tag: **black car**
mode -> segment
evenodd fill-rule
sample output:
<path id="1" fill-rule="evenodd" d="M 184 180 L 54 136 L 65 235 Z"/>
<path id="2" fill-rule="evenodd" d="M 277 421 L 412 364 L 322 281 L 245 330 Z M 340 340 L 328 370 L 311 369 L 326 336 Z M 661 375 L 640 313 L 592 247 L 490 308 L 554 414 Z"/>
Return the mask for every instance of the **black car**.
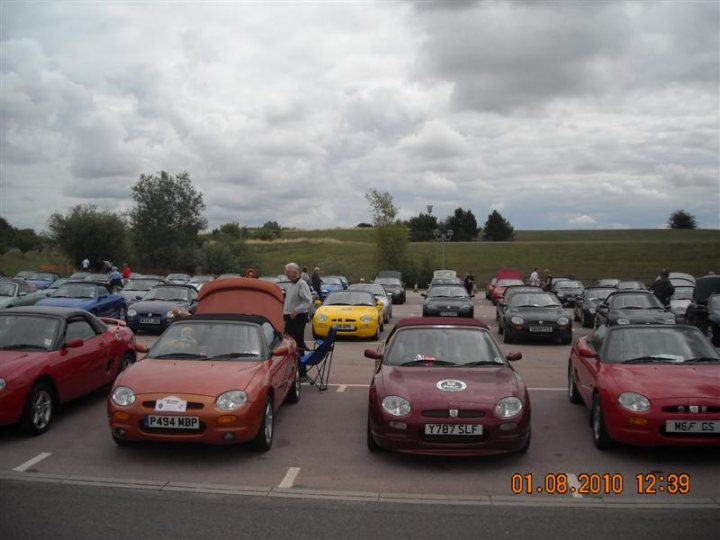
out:
<path id="1" fill-rule="evenodd" d="M 502 324 L 507 307 L 507 303 L 514 294 L 533 292 L 544 292 L 541 287 L 525 285 L 514 285 L 506 288 L 505 292 L 503 296 L 503 300 L 496 304 L 496 319 L 499 329 L 499 334 L 502 334 Z"/>
<path id="2" fill-rule="evenodd" d="M 383 286 L 387 294 L 391 296 L 393 304 L 404 304 L 406 301 L 406 293 L 404 285 L 399 278 L 391 277 L 377 277 L 373 282 Z"/>
<path id="3" fill-rule="evenodd" d="M 596 287 L 605 287 L 616 288 L 617 286 L 622 280 L 615 278 L 601 278 L 597 280 Z"/>
<path id="4" fill-rule="evenodd" d="M 614 290 L 597 308 L 594 324 L 595 329 L 602 325 L 651 324 L 675 324 L 675 318 L 651 291 L 643 290 L 626 290 L 622 291 Z"/>
<path id="5" fill-rule="evenodd" d="M 590 287 L 585 290 L 582 296 L 577 299 L 574 304 L 574 320 L 580 322 L 583 327 L 592 327 L 594 323 L 597 306 L 605 300 L 608 295 L 616 291 L 615 287 Z"/>
<path id="6" fill-rule="evenodd" d="M 582 296 L 585 289 L 583 284 L 576 280 L 567 279 L 569 280 L 563 280 L 553 285 L 553 291 L 563 305 L 574 305 L 577 299 Z"/>
<path id="7" fill-rule="evenodd" d="M 710 318 L 709 300 L 712 295 L 720 294 L 720 276 L 712 275 L 697 278 L 693 295 L 692 301 L 687 307 L 685 317 L 686 323 L 697 327 L 706 334 L 710 331 Z"/>
<path id="8" fill-rule="evenodd" d="M 474 318 L 474 306 L 472 298 L 462 284 L 457 285 L 438 285 L 430 288 L 426 293 L 422 293 L 422 296 L 426 298 L 423 304 L 423 317 L 440 316 Z"/>
<path id="9" fill-rule="evenodd" d="M 572 322 L 555 294 L 547 292 L 530 292 L 513 294 L 507 306 L 502 323 L 502 333 L 504 343 L 510 343 L 521 338 L 539 337 L 556 339 L 565 345 L 572 342 Z"/>
<path id="10" fill-rule="evenodd" d="M 708 315 L 708 324 L 706 334 L 714 346 L 719 347 L 720 345 L 720 294 L 713 294 L 708 299 L 707 307 Z"/>

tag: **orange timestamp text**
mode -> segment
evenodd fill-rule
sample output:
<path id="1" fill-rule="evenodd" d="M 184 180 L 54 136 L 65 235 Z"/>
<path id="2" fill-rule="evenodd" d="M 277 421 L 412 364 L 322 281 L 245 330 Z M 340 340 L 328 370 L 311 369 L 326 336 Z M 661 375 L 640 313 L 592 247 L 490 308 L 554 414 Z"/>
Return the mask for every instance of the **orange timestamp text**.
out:
<path id="1" fill-rule="evenodd" d="M 536 475 L 532 473 L 516 473 L 511 475 L 511 490 L 513 494 L 520 495 L 540 494 L 549 495 L 584 495 L 593 496 L 630 494 L 635 495 L 653 495 L 660 494 L 685 495 L 690 493 L 691 485 L 690 475 L 686 473 L 638 473 L 626 481 L 626 476 L 622 473 L 580 473 L 576 474 L 562 473 L 551 473 L 540 475 Z"/>

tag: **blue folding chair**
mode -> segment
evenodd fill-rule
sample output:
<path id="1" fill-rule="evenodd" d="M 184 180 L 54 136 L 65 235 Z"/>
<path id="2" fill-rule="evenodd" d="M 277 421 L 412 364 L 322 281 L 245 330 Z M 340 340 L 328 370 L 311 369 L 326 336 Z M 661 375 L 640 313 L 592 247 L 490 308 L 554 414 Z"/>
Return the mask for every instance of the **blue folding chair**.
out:
<path id="1" fill-rule="evenodd" d="M 300 362 L 306 367 L 306 379 L 311 385 L 315 385 L 321 391 L 327 390 L 327 388 L 332 361 L 337 330 L 333 325 L 325 339 L 315 341 L 315 348 L 309 351 L 300 358 Z"/>

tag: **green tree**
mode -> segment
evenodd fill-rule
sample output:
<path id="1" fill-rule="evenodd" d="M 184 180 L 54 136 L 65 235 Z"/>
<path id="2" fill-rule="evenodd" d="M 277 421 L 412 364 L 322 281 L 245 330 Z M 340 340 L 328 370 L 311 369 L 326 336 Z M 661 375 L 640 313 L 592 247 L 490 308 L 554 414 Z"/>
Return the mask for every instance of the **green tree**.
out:
<path id="1" fill-rule="evenodd" d="M 477 239 L 478 229 L 476 218 L 470 210 L 465 211 L 461 208 L 457 208 L 452 216 L 448 217 L 445 222 L 445 228 L 454 230 L 453 241 L 473 241 Z"/>
<path id="2" fill-rule="evenodd" d="M 389 192 L 380 193 L 372 187 L 365 196 L 369 203 L 376 235 L 376 263 L 379 270 L 401 270 L 407 263 L 408 230 L 406 226 L 395 222 L 398 211 Z"/>
<path id="3" fill-rule="evenodd" d="M 119 215 L 109 211 L 100 211 L 93 205 L 77 205 L 71 209 L 67 215 L 56 213 L 50 216 L 47 223 L 50 240 L 59 247 L 64 254 L 77 265 L 86 257 L 90 260 L 92 265 L 98 267 L 101 260 L 111 260 L 119 263 L 126 262 L 130 253 L 129 246 L 127 225 L 124 219 Z"/>
<path id="4" fill-rule="evenodd" d="M 233 221 L 222 225 L 219 228 L 212 231 L 213 236 L 217 237 L 219 234 L 225 235 L 231 238 L 238 239 L 245 239 L 247 232 L 247 228 L 241 227 L 238 223 Z"/>
<path id="5" fill-rule="evenodd" d="M 141 175 L 139 180 L 132 188 L 132 196 L 136 204 L 130 213 L 133 240 L 138 257 L 142 263 L 154 269 L 187 269 L 188 264 L 194 264 L 196 249 L 199 245 L 198 233 L 208 225 L 202 213 L 205 208 L 202 194 L 193 187 L 189 173 L 182 172 L 175 177 L 162 170 L 158 175 Z"/>
<path id="6" fill-rule="evenodd" d="M 280 237 L 282 234 L 282 229 L 279 224 L 275 221 L 268 221 L 259 229 L 255 232 L 255 237 L 262 240 L 273 240 Z"/>
<path id="7" fill-rule="evenodd" d="M 488 217 L 483 228 L 483 239 L 493 241 L 503 241 L 512 240 L 514 236 L 514 229 L 508 221 L 504 219 L 500 213 L 495 209 Z"/>
<path id="8" fill-rule="evenodd" d="M 677 210 L 671 214 L 668 220 L 668 228 L 673 229 L 696 229 L 697 225 L 695 217 L 691 214 L 681 209 L 682 210 Z"/>
<path id="9" fill-rule="evenodd" d="M 39 249 L 43 243 L 41 237 L 37 235 L 33 229 L 28 228 L 26 229 L 17 229 L 14 231 L 13 240 L 14 247 L 16 247 L 24 254 L 30 251 Z"/>
<path id="10" fill-rule="evenodd" d="M 376 189 L 372 188 L 366 193 L 365 197 L 370 204 L 371 212 L 373 219 L 373 223 L 376 227 L 393 224 L 398 213 L 398 208 L 394 205 L 392 197 L 389 192 L 380 193 Z"/>
<path id="11" fill-rule="evenodd" d="M 246 268 L 250 266 L 256 266 L 252 250 L 249 247 L 242 239 L 237 239 L 227 235 L 221 235 L 217 238 L 214 238 L 205 242 L 202 247 L 201 252 L 201 265 L 204 272 L 217 275 L 223 273 L 243 273 Z"/>
<path id="12" fill-rule="evenodd" d="M 433 230 L 438 229 L 438 222 L 436 217 L 429 214 L 420 213 L 419 215 L 408 220 L 407 225 L 410 231 L 410 242 L 421 242 L 433 240 Z"/>

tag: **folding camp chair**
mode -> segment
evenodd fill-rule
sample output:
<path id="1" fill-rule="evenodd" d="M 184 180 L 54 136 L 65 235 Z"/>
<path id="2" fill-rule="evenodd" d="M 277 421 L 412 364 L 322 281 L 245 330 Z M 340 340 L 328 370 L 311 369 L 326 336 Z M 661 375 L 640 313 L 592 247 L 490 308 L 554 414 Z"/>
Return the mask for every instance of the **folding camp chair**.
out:
<path id="1" fill-rule="evenodd" d="M 327 337 L 322 340 L 316 340 L 314 349 L 309 351 L 300 358 L 300 362 L 306 367 L 306 378 L 311 385 L 316 385 L 319 391 L 327 390 L 327 386 L 329 378 L 337 330 L 333 325 L 330 330 Z"/>

